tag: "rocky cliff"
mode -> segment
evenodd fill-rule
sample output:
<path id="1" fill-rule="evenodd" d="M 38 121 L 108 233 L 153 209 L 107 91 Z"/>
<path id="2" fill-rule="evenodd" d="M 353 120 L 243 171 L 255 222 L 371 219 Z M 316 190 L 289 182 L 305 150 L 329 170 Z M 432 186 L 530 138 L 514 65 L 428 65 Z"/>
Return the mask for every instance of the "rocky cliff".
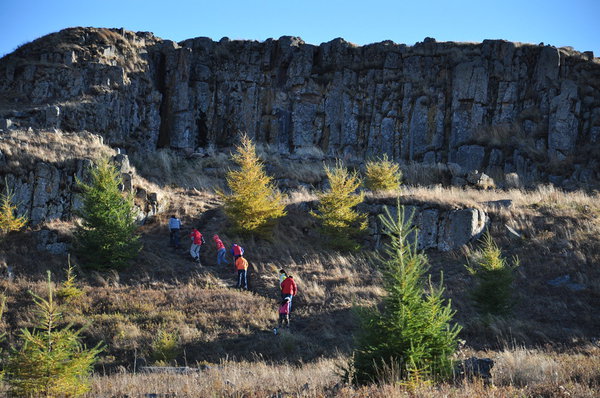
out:
<path id="1" fill-rule="evenodd" d="M 524 181 L 549 181 L 558 184 L 595 184 L 600 178 L 600 60 L 588 52 L 582 54 L 571 49 L 491 40 L 478 44 L 426 41 L 413 46 L 384 42 L 359 47 L 340 39 L 314 46 L 292 36 L 260 42 L 195 38 L 178 43 L 158 38 L 147 32 L 135 33 L 114 29 L 72 28 L 47 36 L 25 45 L 0 60 L 0 128 L 22 127 L 57 128 L 67 131 L 87 130 L 102 135 L 109 144 L 132 150 L 151 151 L 160 147 L 188 148 L 229 146 L 238 132 L 245 131 L 257 140 L 277 146 L 283 154 L 317 146 L 328 156 L 354 161 L 385 153 L 401 162 L 454 163 L 466 171 L 478 169 L 501 181 L 507 173 L 515 173 Z"/>

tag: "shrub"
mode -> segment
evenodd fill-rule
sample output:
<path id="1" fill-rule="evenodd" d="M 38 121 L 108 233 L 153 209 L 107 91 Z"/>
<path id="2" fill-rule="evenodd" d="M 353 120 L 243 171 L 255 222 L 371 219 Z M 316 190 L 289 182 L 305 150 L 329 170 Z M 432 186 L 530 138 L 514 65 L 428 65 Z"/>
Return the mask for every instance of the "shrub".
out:
<path id="1" fill-rule="evenodd" d="M 418 252 L 416 239 L 409 243 L 409 236 L 416 236 L 415 230 L 410 227 L 410 220 L 404 220 L 404 208 L 398 204 L 398 215 L 394 219 L 386 207 L 385 216 L 381 218 L 386 233 L 391 239 L 379 256 L 379 261 L 384 277 L 384 286 L 387 293 L 380 307 L 359 310 L 360 328 L 356 338 L 356 347 L 351 364 L 345 375 L 347 379 L 357 384 L 364 384 L 373 382 L 392 383 L 402 379 L 410 384 L 426 379 L 436 380 L 445 378 L 451 375 L 453 368 L 451 357 L 456 349 L 460 326 L 450 324 L 455 313 L 451 308 L 450 302 L 444 305 L 442 281 L 439 287 L 433 286 L 430 279 L 426 286 L 425 281 L 425 274 L 428 268 L 428 258 L 423 254 Z"/>
<path id="2" fill-rule="evenodd" d="M 398 164 L 389 160 L 386 153 L 383 157 L 373 161 L 368 161 L 366 165 L 366 172 L 365 185 L 368 190 L 375 191 L 394 190 L 398 189 L 400 185 L 401 175 Z"/>
<path id="3" fill-rule="evenodd" d="M 242 135 L 240 144 L 236 148 L 236 153 L 232 156 L 233 161 L 239 165 L 239 170 L 229 170 L 226 179 L 231 192 L 230 196 L 220 193 L 225 203 L 224 208 L 228 217 L 233 224 L 235 232 L 242 233 L 251 233 L 266 234 L 270 232 L 275 221 L 286 214 L 282 195 L 273 184 L 272 178 L 265 173 L 262 163 L 257 155 L 255 146 L 248 136 Z"/>
<path id="4" fill-rule="evenodd" d="M 44 299 L 32 293 L 34 302 L 37 307 L 37 325 L 33 331 L 21 329 L 20 336 L 22 343 L 19 349 L 13 348 L 6 365 L 6 378 L 11 393 L 17 396 L 74 397 L 84 395 L 89 389 L 92 368 L 97 356 L 102 350 L 99 344 L 90 350 L 81 344 L 80 330 L 74 330 L 69 326 L 60 327 L 61 316 L 60 309 L 53 299 L 53 291 L 50 278 L 50 272 L 48 272 L 48 298 Z"/>
<path id="5" fill-rule="evenodd" d="M 24 216 L 17 216 L 16 213 L 17 207 L 14 203 L 14 192 L 9 189 L 8 182 L 6 182 L 5 193 L 1 194 L 0 199 L 0 230 L 2 234 L 6 234 L 12 231 L 16 231 L 24 227 L 27 222 L 27 218 Z"/>
<path id="6" fill-rule="evenodd" d="M 475 286 L 471 292 L 471 296 L 481 314 L 486 315 L 505 315 L 509 313 L 514 303 L 512 296 L 512 284 L 514 279 L 513 270 L 520 265 L 517 257 L 513 258 L 510 265 L 502 256 L 501 249 L 497 246 L 489 232 L 484 235 L 482 240 L 483 246 L 479 253 L 474 266 L 466 265 L 467 270 L 475 279 Z"/>
<path id="7" fill-rule="evenodd" d="M 61 287 L 56 292 L 57 297 L 63 300 L 68 303 L 72 302 L 75 299 L 83 295 L 83 291 L 77 287 L 76 282 L 76 277 L 74 268 L 71 264 L 69 254 L 68 259 L 68 266 L 65 271 L 66 271 L 66 278 L 63 282 Z"/>
<path id="8" fill-rule="evenodd" d="M 141 249 L 140 237 L 134 233 L 137 227 L 135 223 L 133 199 L 130 195 L 125 197 L 118 188 L 122 181 L 116 167 L 103 158 L 95 167 L 90 168 L 91 181 L 89 185 L 79 180 L 78 185 L 83 191 L 83 208 L 76 213 L 82 218 L 82 224 L 78 225 L 75 235 L 75 246 L 77 254 L 85 266 L 96 270 L 115 269 L 124 267 Z"/>
<path id="9" fill-rule="evenodd" d="M 358 176 L 355 172 L 350 173 L 339 161 L 333 168 L 326 166 L 325 171 L 330 184 L 329 190 L 319 194 L 319 204 L 316 212 L 310 212 L 313 216 L 320 220 L 322 232 L 328 237 L 328 242 L 333 248 L 345 250 L 357 250 L 359 246 L 354 239 L 367 227 L 366 215 L 356 212 L 353 208 L 364 200 L 364 193 L 355 194 L 356 189 L 360 186 L 361 182 Z"/>
<path id="10" fill-rule="evenodd" d="M 166 365 L 175 360 L 180 353 L 181 349 L 179 341 L 179 335 L 175 332 L 170 332 L 163 329 L 160 329 L 152 342 L 152 350 L 151 357 L 157 365 Z"/>

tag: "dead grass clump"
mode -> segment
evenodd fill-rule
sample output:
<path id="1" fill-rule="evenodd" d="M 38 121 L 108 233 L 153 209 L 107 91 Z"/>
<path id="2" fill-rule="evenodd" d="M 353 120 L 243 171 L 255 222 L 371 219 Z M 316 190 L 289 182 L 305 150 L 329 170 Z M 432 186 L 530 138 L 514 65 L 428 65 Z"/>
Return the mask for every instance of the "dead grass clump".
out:
<path id="1" fill-rule="evenodd" d="M 530 350 L 521 348 L 510 350 L 505 350 L 499 354 L 493 371 L 495 384 L 500 385 L 513 385 L 519 387 L 524 387 L 528 385 L 532 385 L 546 383 L 553 384 L 558 381 L 560 368 L 558 364 L 554 359 L 535 350 Z"/>
<path id="2" fill-rule="evenodd" d="M 295 204 L 307 202 L 313 202 L 318 200 L 318 197 L 316 193 L 305 188 L 299 188 L 301 189 L 293 190 L 288 192 L 286 198 L 286 204 Z"/>
<path id="3" fill-rule="evenodd" d="M 523 348 L 507 349 L 497 354 L 496 359 L 496 364 L 493 370 L 494 382 L 498 386 L 509 385 L 518 387 L 533 386 L 556 386 L 563 385 L 567 386 L 579 384 L 597 390 L 600 386 L 600 349 L 595 346 L 588 346 L 574 351 L 561 353 L 545 350 L 529 349 Z"/>

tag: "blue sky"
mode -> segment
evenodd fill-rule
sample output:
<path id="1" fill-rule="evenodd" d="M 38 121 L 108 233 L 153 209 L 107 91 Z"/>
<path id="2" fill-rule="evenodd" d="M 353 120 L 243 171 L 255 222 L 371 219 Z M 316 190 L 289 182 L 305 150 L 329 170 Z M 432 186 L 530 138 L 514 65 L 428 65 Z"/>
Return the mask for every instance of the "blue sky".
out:
<path id="1" fill-rule="evenodd" d="M 13 51 L 18 46 L 44 35 L 72 26 L 117 27 L 135 31 L 150 31 L 160 37 L 177 41 L 200 36 L 207 36 L 217 40 L 221 38 L 263 40 L 284 35 L 300 36 L 308 43 L 317 44 L 339 37 L 360 45 L 386 40 L 412 45 L 428 36 L 441 41 L 462 41 L 479 42 L 485 39 L 502 39 L 536 44 L 540 42 L 557 46 L 571 46 L 580 51 L 593 50 L 596 57 L 600 56 L 600 0 L 507 0 L 503 1 L 465 0 L 367 1 L 309 0 L 305 1 L 283 0 L 208 1 L 100 0 L 0 0 L 0 56 Z"/>

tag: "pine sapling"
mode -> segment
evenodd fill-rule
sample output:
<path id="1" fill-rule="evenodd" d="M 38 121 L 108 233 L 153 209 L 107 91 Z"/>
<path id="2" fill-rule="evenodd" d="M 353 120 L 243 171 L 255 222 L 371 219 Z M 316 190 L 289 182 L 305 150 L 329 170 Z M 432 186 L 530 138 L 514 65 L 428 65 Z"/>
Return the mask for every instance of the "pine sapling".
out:
<path id="1" fill-rule="evenodd" d="M 386 153 L 382 157 L 375 160 L 368 161 L 366 165 L 366 173 L 365 184 L 366 188 L 374 192 L 378 191 L 395 190 L 399 189 L 402 174 L 397 163 L 389 160 Z"/>
<path id="2" fill-rule="evenodd" d="M 14 202 L 14 192 L 10 189 L 7 181 L 5 179 L 5 192 L 0 195 L 0 232 L 4 235 L 12 231 L 18 231 L 26 225 L 28 219 L 23 215 L 19 216 L 16 214 L 17 210 L 17 207 Z"/>
<path id="3" fill-rule="evenodd" d="M 452 356 L 456 350 L 458 341 L 457 336 L 461 328 L 451 322 L 456 312 L 451 309 L 450 300 L 446 304 L 443 295 L 443 278 L 438 286 L 432 284 L 431 279 L 425 276 L 428 269 L 428 258 L 417 250 L 416 232 L 411 226 L 410 219 L 405 219 L 403 207 L 398 203 L 397 216 L 393 217 L 387 208 L 381 219 L 385 233 L 390 239 L 379 256 L 379 262 L 383 275 L 386 293 L 381 306 L 359 310 L 360 327 L 356 339 L 356 347 L 350 368 L 352 374 L 345 375 L 356 384 L 363 384 L 375 382 L 390 383 L 401 381 L 406 384 L 412 386 L 425 380 L 442 380 L 449 377 L 453 370 Z"/>
<path id="4" fill-rule="evenodd" d="M 123 195 L 119 188 L 123 182 L 115 166 L 105 159 L 101 159 L 95 166 L 90 169 L 90 184 L 78 180 L 78 185 L 83 191 L 83 206 L 76 214 L 82 218 L 75 233 L 75 249 L 84 266 L 98 270 L 117 269 L 125 267 L 138 253 L 142 247 L 136 232 L 137 227 L 134 215 L 134 207 L 132 195 Z"/>
<path id="5" fill-rule="evenodd" d="M 490 233 L 487 231 L 482 240 L 483 245 L 473 266 L 466 265 L 467 270 L 475 278 L 475 285 L 471 293 L 471 296 L 475 303 L 479 311 L 483 315 L 507 315 L 511 310 L 514 303 L 512 291 L 512 284 L 514 280 L 514 271 L 519 265 L 519 259 L 515 256 L 510 263 L 506 259 L 502 257 L 502 252 L 493 239 Z"/>
<path id="6" fill-rule="evenodd" d="M 53 298 L 53 288 L 48 270 L 48 295 L 46 299 L 31 293 L 36 307 L 37 324 L 33 330 L 21 329 L 20 334 L 21 344 L 19 348 L 13 348 L 7 360 L 5 371 L 10 393 L 17 396 L 75 397 L 84 395 L 89 390 L 92 367 L 102 349 L 100 344 L 88 350 L 81 342 L 81 333 L 82 329 L 74 330 L 71 325 L 61 325 L 62 316 L 60 307 Z"/>
<path id="7" fill-rule="evenodd" d="M 278 191 L 273 182 L 273 178 L 267 175 L 260 159 L 256 153 L 255 145 L 247 135 L 242 135 L 240 144 L 236 148 L 236 152 L 232 157 L 233 161 L 240 167 L 236 170 L 231 170 L 227 172 L 226 180 L 231 194 L 219 193 L 224 201 L 224 209 L 236 232 L 243 234 L 253 234 L 266 235 L 270 234 L 275 222 L 286 214 L 283 195 Z"/>
<path id="8" fill-rule="evenodd" d="M 330 189 L 319 194 L 319 202 L 316 212 L 310 213 L 320 221 L 323 234 L 328 238 L 328 242 L 333 248 L 343 250 L 355 250 L 359 248 L 356 238 L 366 229 L 367 225 L 366 215 L 358 212 L 353 208 L 364 200 L 364 193 L 355 193 L 361 184 L 361 180 L 356 172 L 350 172 L 338 161 L 334 167 L 325 166 L 325 172 L 329 181 Z"/>

